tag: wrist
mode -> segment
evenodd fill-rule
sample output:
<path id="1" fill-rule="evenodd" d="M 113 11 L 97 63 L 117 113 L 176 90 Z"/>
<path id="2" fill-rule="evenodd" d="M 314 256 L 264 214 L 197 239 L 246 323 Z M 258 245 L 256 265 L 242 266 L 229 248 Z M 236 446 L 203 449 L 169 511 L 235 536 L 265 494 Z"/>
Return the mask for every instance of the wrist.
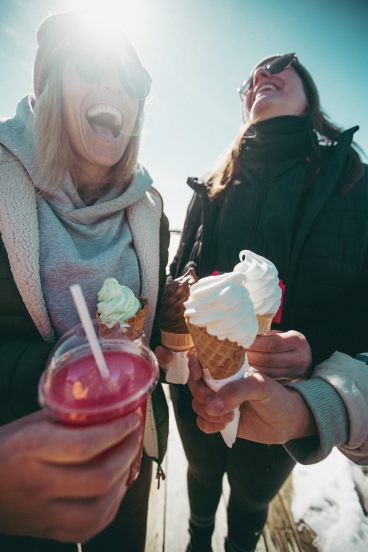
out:
<path id="1" fill-rule="evenodd" d="M 289 426 L 288 437 L 288 441 L 305 437 L 316 435 L 318 434 L 317 426 L 312 412 L 308 405 L 300 393 L 293 389 L 289 389 L 292 400 L 292 411 L 291 422 Z"/>

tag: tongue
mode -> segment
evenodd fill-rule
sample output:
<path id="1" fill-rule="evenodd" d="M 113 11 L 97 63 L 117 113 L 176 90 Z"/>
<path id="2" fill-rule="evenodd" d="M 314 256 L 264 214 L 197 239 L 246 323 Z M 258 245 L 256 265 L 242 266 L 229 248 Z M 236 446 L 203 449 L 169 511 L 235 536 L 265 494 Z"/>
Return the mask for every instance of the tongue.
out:
<path id="1" fill-rule="evenodd" d="M 90 124 L 94 131 L 98 134 L 102 136 L 110 138 L 114 138 L 114 135 L 111 129 L 110 128 L 103 125 L 99 124 L 95 122 L 90 122 Z"/>
<path id="2" fill-rule="evenodd" d="M 96 133 L 103 136 L 108 137 L 117 137 L 118 131 L 115 125 L 115 117 L 108 113 L 102 113 L 89 119 L 90 124 Z"/>

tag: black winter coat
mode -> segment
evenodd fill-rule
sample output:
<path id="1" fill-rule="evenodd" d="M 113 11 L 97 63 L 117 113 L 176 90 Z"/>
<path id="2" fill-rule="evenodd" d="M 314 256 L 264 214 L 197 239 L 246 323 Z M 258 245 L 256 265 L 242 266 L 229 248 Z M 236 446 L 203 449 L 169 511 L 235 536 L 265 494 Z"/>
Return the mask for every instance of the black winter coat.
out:
<path id="1" fill-rule="evenodd" d="M 319 146 L 322 162 L 312 183 L 305 187 L 313 145 L 306 129 L 304 118 L 294 117 L 279 117 L 258 124 L 259 130 L 256 141 L 245 141 L 239 159 L 240 171 L 236 181 L 220 196 L 213 200 L 209 198 L 206 183 L 197 179 L 189 179 L 188 184 L 194 191 L 188 210 L 179 248 L 170 270 L 174 278 L 180 275 L 190 266 L 195 266 L 199 277 L 204 277 L 216 270 L 223 272 L 232 271 L 241 249 L 249 249 L 273 261 L 285 286 L 281 321 L 274 328 L 285 330 L 295 329 L 303 333 L 311 345 L 314 365 L 327 358 L 336 350 L 352 355 L 368 350 L 368 327 L 366 321 L 368 310 L 368 173 L 347 193 L 340 192 L 346 157 L 356 128 L 343 132 L 334 146 Z"/>

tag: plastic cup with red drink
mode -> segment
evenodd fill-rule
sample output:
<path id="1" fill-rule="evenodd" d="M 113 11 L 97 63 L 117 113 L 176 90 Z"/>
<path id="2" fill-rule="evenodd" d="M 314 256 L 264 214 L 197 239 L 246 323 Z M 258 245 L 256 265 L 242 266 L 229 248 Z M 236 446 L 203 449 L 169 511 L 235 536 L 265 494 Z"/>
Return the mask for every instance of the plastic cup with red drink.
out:
<path id="1" fill-rule="evenodd" d="M 159 371 L 156 358 L 150 349 L 144 344 L 140 335 L 126 325 L 114 324 L 110 332 L 105 333 L 103 337 L 99 335 L 98 326 L 96 319 L 93 323 L 109 373 L 108 377 L 103 377 L 97 366 L 82 324 L 77 325 L 61 337 L 51 352 L 44 372 L 39 383 L 39 401 L 52 419 L 68 425 L 79 426 L 99 424 L 121 417 L 123 422 L 124 415 L 135 412 L 140 416 L 142 429 L 142 441 L 139 453 L 131 467 L 128 485 L 138 477 L 143 447 L 143 430 L 145 422 L 147 399 L 157 383 Z"/>

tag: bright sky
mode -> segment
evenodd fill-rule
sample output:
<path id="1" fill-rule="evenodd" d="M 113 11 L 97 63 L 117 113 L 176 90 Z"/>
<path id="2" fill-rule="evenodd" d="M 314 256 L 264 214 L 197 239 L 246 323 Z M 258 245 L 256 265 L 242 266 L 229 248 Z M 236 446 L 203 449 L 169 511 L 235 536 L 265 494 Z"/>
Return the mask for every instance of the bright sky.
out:
<path id="1" fill-rule="evenodd" d="M 367 64 L 368 42 L 368 0 L 99 0 L 0 0 L 0 96 L 0 116 L 13 116 L 17 101 L 32 89 L 32 65 L 36 49 L 36 31 L 41 20 L 52 12 L 83 6 L 98 6 L 103 11 L 118 10 L 115 19 L 121 18 L 123 28 L 135 45 L 153 80 L 152 92 L 147 106 L 141 158 L 154 178 L 156 186 L 164 197 L 165 208 L 173 228 L 181 227 L 191 193 L 186 184 L 187 176 L 200 176 L 211 168 L 232 142 L 240 124 L 240 108 L 236 88 L 258 60 L 270 53 L 295 51 L 314 77 L 320 92 L 323 107 L 332 120 L 345 128 L 359 123 L 360 129 L 355 139 L 368 155 L 368 77 Z"/>

